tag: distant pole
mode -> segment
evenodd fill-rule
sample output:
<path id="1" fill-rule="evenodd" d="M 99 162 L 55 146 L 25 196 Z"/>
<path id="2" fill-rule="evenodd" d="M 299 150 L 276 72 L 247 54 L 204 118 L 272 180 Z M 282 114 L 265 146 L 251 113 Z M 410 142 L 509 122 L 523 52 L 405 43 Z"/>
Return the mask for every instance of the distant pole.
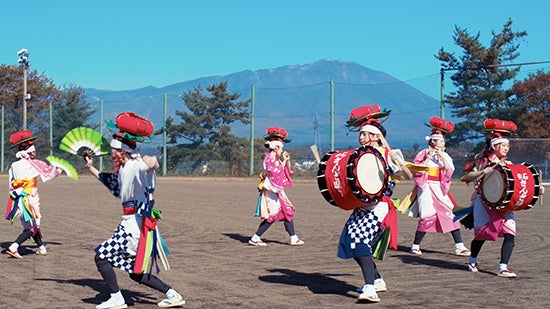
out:
<path id="1" fill-rule="evenodd" d="M 50 117 L 49 133 L 50 151 L 50 155 L 53 156 L 53 110 L 52 103 L 50 100 L 49 105 L 49 119 Z"/>
<path id="2" fill-rule="evenodd" d="M 100 109 L 99 113 L 100 117 L 100 133 L 103 138 L 103 100 L 104 99 L 100 98 Z M 99 170 L 101 171 L 103 168 L 103 156 L 100 156 L 99 159 Z"/>
<path id="3" fill-rule="evenodd" d="M 27 70 L 29 67 L 29 60 L 28 62 L 29 55 L 28 50 L 23 48 L 23 49 L 19 50 L 17 54 L 18 54 L 19 57 L 18 62 L 23 68 L 23 130 L 27 130 L 27 108 L 26 101 L 28 96 L 27 93 Z"/>
<path id="4" fill-rule="evenodd" d="M 27 70 L 24 66 L 23 76 L 24 80 L 23 94 L 24 92 L 23 99 L 23 130 L 26 130 L 27 126 L 27 107 L 26 103 L 27 91 Z"/>
<path id="5" fill-rule="evenodd" d="M 441 67 L 440 74 L 440 80 L 441 84 L 440 89 L 440 116 L 443 120 L 444 118 L 444 110 L 445 106 L 444 101 L 444 82 L 445 70 L 442 68 Z"/>
<path id="6" fill-rule="evenodd" d="M 253 84 L 251 87 L 251 102 L 250 123 L 250 159 L 249 176 L 253 176 L 254 166 L 254 122 L 255 114 L 254 116 L 255 110 L 254 112 L 255 102 L 255 89 Z"/>
<path id="7" fill-rule="evenodd" d="M 335 148 L 334 143 L 335 145 L 334 136 L 334 81 L 332 77 L 330 80 L 330 151 L 334 151 Z"/>
<path id="8" fill-rule="evenodd" d="M 163 124 L 163 150 L 162 159 L 163 163 L 162 168 L 162 176 L 165 176 L 167 171 L 167 148 L 166 150 L 167 144 L 167 135 L 166 128 L 167 108 L 167 95 L 165 91 L 164 93 L 164 103 Z"/>

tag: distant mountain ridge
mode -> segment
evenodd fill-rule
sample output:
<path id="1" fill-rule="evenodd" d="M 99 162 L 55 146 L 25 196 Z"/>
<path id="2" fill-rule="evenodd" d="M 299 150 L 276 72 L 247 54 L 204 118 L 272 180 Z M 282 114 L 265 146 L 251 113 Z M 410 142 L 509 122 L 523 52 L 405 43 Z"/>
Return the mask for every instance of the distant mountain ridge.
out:
<path id="1" fill-rule="evenodd" d="M 164 108 L 164 92 L 167 98 L 167 116 L 173 115 L 177 122 L 176 110 L 186 110 L 181 95 L 200 86 L 208 96 L 207 87 L 224 81 L 228 82 L 228 92 L 241 94 L 241 101 L 250 98 L 254 86 L 254 137 L 262 137 L 267 127 L 274 126 L 286 127 L 292 141 L 291 146 L 318 144 L 322 148 L 330 147 L 330 125 L 331 79 L 333 80 L 335 149 L 340 149 L 355 146 L 357 142 L 357 134 L 349 132 L 345 125 L 353 108 L 363 105 L 377 104 L 393 112 L 384 124 L 388 132 L 388 142 L 395 147 L 411 147 L 415 143 L 422 144 L 425 136 L 429 133 L 425 125 L 430 117 L 439 113 L 439 102 L 405 83 L 383 72 L 372 70 L 353 62 L 330 60 L 320 60 L 313 63 L 304 65 L 290 65 L 271 69 L 247 70 L 223 76 L 211 76 L 177 83 L 160 88 L 150 86 L 133 90 L 115 91 L 89 88 L 85 89 L 89 101 L 98 109 L 100 98 L 104 103 L 103 112 L 104 120 L 114 119 L 117 114 L 124 111 L 132 111 L 153 121 L 155 129 L 162 128 Z M 250 137 L 250 126 L 235 124 L 232 128 L 233 133 L 242 137 Z M 156 142 L 161 142 L 157 136 Z"/>

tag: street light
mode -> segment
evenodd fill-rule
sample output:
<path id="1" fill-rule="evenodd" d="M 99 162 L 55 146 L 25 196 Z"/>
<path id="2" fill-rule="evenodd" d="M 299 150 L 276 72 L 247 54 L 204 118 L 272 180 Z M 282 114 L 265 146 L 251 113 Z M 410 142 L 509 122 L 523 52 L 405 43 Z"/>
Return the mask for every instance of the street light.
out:
<path id="1" fill-rule="evenodd" d="M 20 50 L 17 53 L 19 57 L 18 59 L 18 63 L 23 67 L 23 130 L 26 130 L 27 126 L 27 111 L 26 100 L 30 98 L 30 94 L 27 94 L 27 71 L 30 65 L 28 60 L 29 56 L 29 53 L 27 49 L 24 48 Z"/>

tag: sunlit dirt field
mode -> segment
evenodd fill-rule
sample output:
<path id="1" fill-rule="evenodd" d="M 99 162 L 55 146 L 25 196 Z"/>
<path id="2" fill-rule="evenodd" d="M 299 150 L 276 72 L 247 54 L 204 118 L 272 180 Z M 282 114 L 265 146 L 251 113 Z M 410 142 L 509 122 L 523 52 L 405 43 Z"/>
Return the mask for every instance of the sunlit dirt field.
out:
<path id="1" fill-rule="evenodd" d="M 258 248 L 247 245 L 247 241 L 257 228 L 259 220 L 253 216 L 257 197 L 256 178 L 159 178 L 155 205 L 163 211 L 164 218 L 158 225 L 171 251 L 169 258 L 172 270 L 160 272 L 159 276 L 183 294 L 187 301 L 185 308 L 350 308 L 369 307 L 392 308 L 548 308 L 550 304 L 549 288 L 550 268 L 550 211 L 548 206 L 539 206 L 516 213 L 518 231 L 515 248 L 509 267 L 519 275 L 514 280 L 496 277 L 501 243 L 486 242 L 480 254 L 479 273 L 468 273 L 467 258 L 454 256 L 454 244 L 450 235 L 428 234 L 422 242 L 423 255 L 417 256 L 408 253 L 417 221 L 404 215 L 399 215 L 399 251 L 388 251 L 385 261 L 376 262 L 388 286 L 388 292 L 379 293 L 382 302 L 375 304 L 357 303 L 355 289 L 364 283 L 359 268 L 353 260 L 342 260 L 336 257 L 337 242 L 342 228 L 350 213 L 330 205 L 321 197 L 314 179 L 296 181 L 295 187 L 287 189 L 287 194 L 296 207 L 295 226 L 299 237 L 306 242 L 302 247 L 288 246 L 289 240 L 282 223 L 275 224 L 263 235 L 268 247 Z M 42 225 L 49 256 L 35 256 L 35 243 L 30 239 L 20 249 L 23 259 L 14 259 L 5 254 L 0 255 L 1 308 L 93 308 L 109 296 L 93 261 L 93 248 L 111 235 L 117 225 L 121 214 L 120 203 L 93 177 L 84 175 L 76 182 L 64 176 L 47 183 L 39 183 L 43 217 Z M 164 295 L 130 280 L 125 272 L 116 270 L 120 286 L 130 308 L 154 308 Z M 4 250 L 22 230 L 17 220 L 12 226 L 5 220 L 0 226 L 1 244 Z M 473 187 L 454 182 L 451 191 L 461 206 L 468 206 Z M 410 182 L 399 183 L 394 197 L 402 197 L 413 188 Z M 468 247 L 473 236 L 473 231 L 462 229 L 462 235 Z M 0 194 L 1 199 L 7 201 L 7 190 Z M 0 179 L 7 187 L 7 177 L 3 174 Z"/>

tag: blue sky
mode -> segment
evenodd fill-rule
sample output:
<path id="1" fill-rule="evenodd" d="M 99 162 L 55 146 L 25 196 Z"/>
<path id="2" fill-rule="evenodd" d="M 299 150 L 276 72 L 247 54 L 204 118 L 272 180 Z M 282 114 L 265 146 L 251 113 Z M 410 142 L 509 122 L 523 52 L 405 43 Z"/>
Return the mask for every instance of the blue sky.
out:
<path id="1" fill-rule="evenodd" d="M 17 64 L 17 50 L 24 48 L 29 49 L 31 68 L 51 77 L 58 86 L 68 83 L 78 86 L 115 90 L 135 89 L 150 85 L 160 87 L 207 76 L 228 74 L 245 70 L 269 69 L 287 65 L 298 65 L 311 63 L 321 59 L 329 59 L 355 62 L 371 69 L 382 71 L 408 83 L 435 98 L 439 98 L 439 63 L 433 56 L 442 47 L 450 51 L 458 51 L 451 40 L 455 25 L 468 29 L 470 33 L 481 33 L 480 41 L 487 47 L 493 30 L 498 33 L 508 18 L 512 18 L 514 31 L 527 31 L 527 38 L 521 41 L 520 56 L 516 62 L 550 61 L 549 17 L 550 2 L 529 0 L 519 1 L 502 0 L 496 1 L 465 0 L 459 1 L 430 0 L 420 1 L 391 0 L 385 1 L 311 1 L 285 0 L 271 1 L 251 0 L 143 1 L 139 0 L 123 1 L 28 0 L 24 1 L 1 1 L 0 6 L 0 64 Z M 540 69 L 547 70 L 550 64 L 524 66 L 524 74 Z"/>

